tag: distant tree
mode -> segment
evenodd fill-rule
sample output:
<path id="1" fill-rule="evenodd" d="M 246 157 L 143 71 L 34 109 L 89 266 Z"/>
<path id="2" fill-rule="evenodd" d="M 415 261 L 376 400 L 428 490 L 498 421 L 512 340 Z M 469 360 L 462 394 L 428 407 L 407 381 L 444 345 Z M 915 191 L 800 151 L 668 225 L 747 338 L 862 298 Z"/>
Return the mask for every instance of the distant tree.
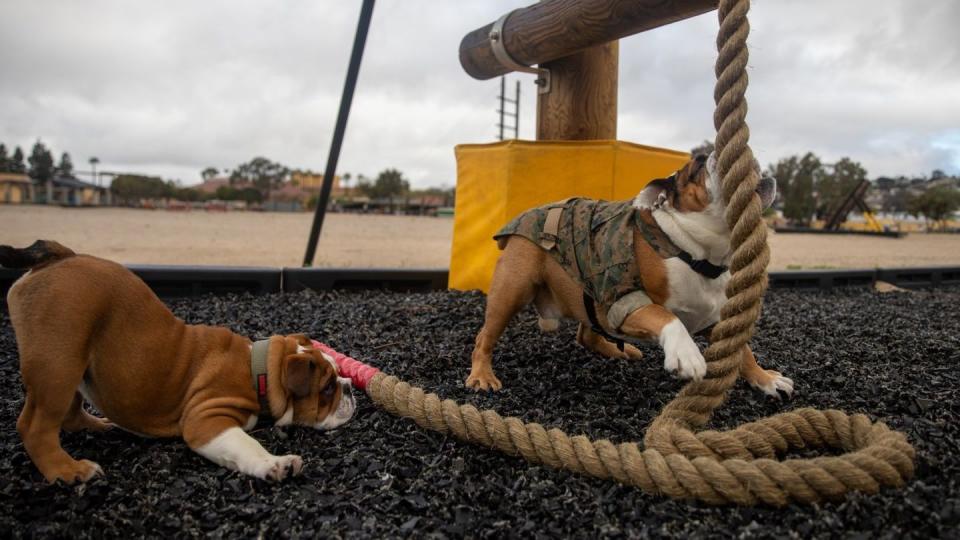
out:
<path id="1" fill-rule="evenodd" d="M 834 164 L 830 172 L 825 171 L 817 180 L 816 189 L 818 194 L 817 203 L 817 216 L 822 217 L 838 206 L 845 197 L 859 184 L 867 178 L 867 172 L 859 163 L 845 157 Z"/>
<path id="2" fill-rule="evenodd" d="M 46 182 L 52 178 L 54 173 L 54 161 L 51 153 L 39 139 L 33 146 L 28 162 L 30 163 L 29 176 L 35 180 L 42 183 Z"/>
<path id="3" fill-rule="evenodd" d="M 12 161 L 8 155 L 7 147 L 2 143 L 0 143 L 0 172 L 11 172 Z"/>
<path id="4" fill-rule="evenodd" d="M 201 176 L 204 181 L 207 181 L 214 178 L 219 174 L 219 169 L 209 166 L 201 171 Z"/>
<path id="5" fill-rule="evenodd" d="M 203 200 L 204 194 L 197 189 L 185 187 L 179 187 L 173 196 L 178 200 L 189 202 L 193 202 Z"/>
<path id="6" fill-rule="evenodd" d="M 709 155 L 715 149 L 713 141 L 708 140 L 704 140 L 701 144 L 691 149 L 690 153 L 695 156 L 699 154 Z"/>
<path id="7" fill-rule="evenodd" d="M 814 196 L 814 188 L 825 173 L 822 163 L 817 156 L 812 153 L 808 153 L 797 161 L 795 169 L 790 171 L 792 175 L 783 182 L 788 186 L 784 193 L 784 216 L 795 223 L 803 225 L 808 225 L 816 209 L 816 200 Z"/>
<path id="8" fill-rule="evenodd" d="M 89 157 L 88 162 L 91 166 L 91 176 L 94 182 L 99 186 L 100 184 L 99 178 L 96 171 L 96 167 L 100 162 L 99 158 L 95 157 Z"/>
<path id="9" fill-rule="evenodd" d="M 248 188 L 250 187 L 241 189 L 239 195 L 239 199 L 247 202 L 248 203 L 259 203 L 263 201 L 263 197 L 260 191 L 254 188 Z"/>
<path id="10" fill-rule="evenodd" d="M 946 175 L 943 170 L 939 169 L 935 169 L 931 172 L 930 179 L 931 180 L 937 180 L 946 177 Z"/>
<path id="11" fill-rule="evenodd" d="M 235 168 L 230 177 L 231 184 L 242 182 L 249 182 L 265 196 L 272 189 L 279 187 L 282 183 L 288 179 L 290 173 L 290 169 L 278 163 L 273 162 L 266 158 L 262 157 L 256 157 L 249 162 L 242 164 Z"/>
<path id="12" fill-rule="evenodd" d="M 390 168 L 381 172 L 372 184 L 365 184 L 362 188 L 369 197 L 374 198 L 391 198 L 405 194 L 410 190 L 409 182 L 405 179 L 400 171 Z"/>
<path id="13" fill-rule="evenodd" d="M 776 164 L 768 164 L 767 173 L 775 178 L 777 182 L 777 194 L 776 199 L 778 207 L 782 207 L 785 203 L 787 194 L 791 191 L 791 183 L 796 176 L 799 170 L 799 158 L 796 156 L 780 159 Z"/>
<path id="14" fill-rule="evenodd" d="M 73 165 L 70 156 L 67 152 L 64 152 L 61 157 L 60 162 L 56 168 L 56 173 L 63 176 L 69 177 L 73 177 Z"/>
<path id="15" fill-rule="evenodd" d="M 152 199 L 173 198 L 179 188 L 172 182 L 164 182 L 161 178 L 148 176 L 123 174 L 116 177 L 112 181 L 110 189 L 119 199 L 134 201 L 141 199 Z"/>
<path id="16" fill-rule="evenodd" d="M 356 184 L 354 188 L 354 193 L 358 192 L 363 195 L 368 196 L 372 186 L 372 184 L 369 179 L 362 174 L 358 174 L 356 178 Z"/>
<path id="17" fill-rule="evenodd" d="M 216 198 L 222 200 L 241 200 L 250 203 L 255 203 L 262 202 L 263 197 L 260 191 L 255 188 L 248 187 L 240 189 L 229 186 L 219 186 L 216 191 Z"/>
<path id="18" fill-rule="evenodd" d="M 915 216 L 923 216 L 936 225 L 951 217 L 960 207 L 960 191 L 953 187 L 947 186 L 936 186 L 913 198 L 907 203 L 908 211 Z"/>
<path id="19" fill-rule="evenodd" d="M 9 161 L 9 172 L 24 174 L 27 170 L 24 160 L 24 153 L 18 145 Z"/>
<path id="20" fill-rule="evenodd" d="M 344 191 L 348 191 L 348 187 L 352 177 L 351 173 L 347 172 L 342 175 L 341 180 Z"/>

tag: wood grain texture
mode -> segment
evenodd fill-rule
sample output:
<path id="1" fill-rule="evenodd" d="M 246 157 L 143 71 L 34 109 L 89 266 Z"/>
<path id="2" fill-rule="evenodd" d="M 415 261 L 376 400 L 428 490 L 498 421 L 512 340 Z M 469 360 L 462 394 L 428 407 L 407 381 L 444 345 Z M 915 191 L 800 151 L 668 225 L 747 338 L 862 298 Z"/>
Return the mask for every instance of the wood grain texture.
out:
<path id="1" fill-rule="evenodd" d="M 550 69 L 550 92 L 538 95 L 537 126 L 537 140 L 572 140 L 617 139 L 618 57 L 619 45 L 616 41 L 593 47 L 564 58 L 547 63 L 541 66 Z"/>
<path id="2" fill-rule="evenodd" d="M 506 50 L 513 59 L 524 65 L 543 64 L 602 44 L 716 9 L 717 0 L 546 0 L 517 10 L 506 21 L 503 38 Z M 512 71 L 500 64 L 493 54 L 489 41 L 490 23 L 467 34 L 460 44 L 460 61 L 466 72 L 476 79 L 486 80 Z"/>

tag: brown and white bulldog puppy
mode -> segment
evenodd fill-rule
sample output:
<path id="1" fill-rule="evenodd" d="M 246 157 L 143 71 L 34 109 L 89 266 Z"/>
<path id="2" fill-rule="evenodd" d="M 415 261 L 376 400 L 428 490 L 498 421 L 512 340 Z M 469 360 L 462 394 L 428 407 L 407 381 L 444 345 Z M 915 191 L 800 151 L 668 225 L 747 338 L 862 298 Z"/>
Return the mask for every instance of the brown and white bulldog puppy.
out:
<path id="1" fill-rule="evenodd" d="M 617 340 L 656 340 L 663 347 L 665 369 L 687 379 L 699 380 L 706 374 L 706 363 L 691 334 L 707 331 L 719 321 L 730 272 L 725 270 L 731 256 L 730 231 L 726 222 L 714 155 L 695 157 L 671 177 L 652 182 L 629 203 L 617 203 L 636 220 L 628 250 L 632 250 L 632 267 L 638 285 L 633 304 L 618 314 L 610 306 L 592 302 L 584 296 L 587 280 L 581 267 L 577 277 L 559 261 L 581 258 L 555 254 L 557 243 L 548 235 L 548 244 L 536 243 L 508 228 L 497 235 L 503 252 L 498 260 L 487 300 L 484 324 L 477 336 L 466 386 L 479 390 L 499 390 L 502 385 L 491 368 L 494 345 L 515 313 L 533 301 L 540 318 L 539 325 L 543 331 L 555 330 L 561 317 L 580 321 L 577 340 L 582 346 L 609 358 L 641 358 L 638 348 L 621 342 L 622 349 L 603 336 Z M 775 371 L 761 369 L 749 348 L 743 359 L 741 375 L 751 385 L 773 396 L 794 391 L 792 380 Z M 765 208 L 772 203 L 776 190 L 775 178 L 764 176 L 756 190 Z M 586 227 L 593 229 L 603 225 L 595 217 Z M 684 252 L 685 256 L 667 256 L 663 253 Z M 573 231 L 574 238 L 584 238 L 580 231 Z M 596 246 L 594 252 L 603 253 L 603 246 Z M 612 319 L 620 323 L 616 328 L 608 321 Z M 567 204 L 565 200 L 552 206 Z"/>
<path id="2" fill-rule="evenodd" d="M 47 481 L 84 482 L 103 471 L 94 461 L 73 459 L 60 445 L 59 429 L 102 431 L 115 426 L 146 437 L 182 437 L 191 449 L 221 466 L 263 479 L 276 480 L 300 473 L 304 463 L 299 455 L 273 456 L 248 434 L 263 415 L 278 425 L 297 424 L 319 429 L 333 429 L 350 420 L 356 408 L 349 379 L 338 378 L 337 366 L 303 335 L 275 336 L 257 344 L 220 326 L 188 325 L 173 315 L 140 278 L 119 264 L 87 255 L 79 255 L 55 242 L 41 240 L 25 250 L 0 245 L 0 266 L 31 269 L 8 290 L 8 306 L 19 349 L 21 373 L 26 392 L 24 405 L 16 426 L 28 454 Z M 97 418 L 83 409 L 84 399 L 110 418 Z M 252 362 L 254 348 L 260 357 Z"/>

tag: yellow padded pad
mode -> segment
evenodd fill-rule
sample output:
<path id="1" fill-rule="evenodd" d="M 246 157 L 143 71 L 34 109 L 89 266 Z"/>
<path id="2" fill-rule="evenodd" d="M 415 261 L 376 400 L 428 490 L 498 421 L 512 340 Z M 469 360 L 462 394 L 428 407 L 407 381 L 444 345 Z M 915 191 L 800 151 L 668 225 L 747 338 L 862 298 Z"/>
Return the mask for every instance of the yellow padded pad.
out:
<path id="1" fill-rule="evenodd" d="M 667 176 L 681 167 L 690 158 L 689 153 L 619 141 L 528 141 L 512 140 L 497 143 L 460 145 L 455 148 L 457 163 L 457 179 L 453 242 L 451 252 L 449 287 L 462 290 L 479 289 L 487 293 L 499 251 L 492 236 L 514 217 L 527 209 L 570 197 L 584 197 L 609 200 L 633 198 L 651 180 Z"/>

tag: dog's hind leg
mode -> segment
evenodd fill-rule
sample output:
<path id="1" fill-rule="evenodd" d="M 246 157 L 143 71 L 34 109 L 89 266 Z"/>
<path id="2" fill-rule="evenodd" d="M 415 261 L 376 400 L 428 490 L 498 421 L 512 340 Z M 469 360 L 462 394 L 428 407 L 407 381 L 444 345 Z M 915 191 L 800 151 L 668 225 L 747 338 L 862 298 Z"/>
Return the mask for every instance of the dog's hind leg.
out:
<path id="1" fill-rule="evenodd" d="M 76 404 L 77 391 L 86 368 L 82 345 L 70 342 L 69 338 L 50 341 L 46 335 L 24 335 L 18 331 L 17 336 L 20 347 L 21 374 L 26 391 L 24 406 L 17 423 L 17 428 L 27 453 L 48 482 L 53 483 L 59 479 L 68 484 L 86 481 L 103 472 L 99 465 L 89 460 L 76 460 L 66 453 L 61 445 L 59 432 Z M 65 336 L 70 334 L 53 331 L 50 334 Z M 57 363 L 56 369 L 49 368 L 52 361 Z"/>
<path id="2" fill-rule="evenodd" d="M 624 350 L 620 351 L 617 346 L 595 332 L 591 328 L 581 322 L 578 329 L 576 340 L 578 344 L 607 358 L 622 359 L 639 359 L 643 356 L 641 351 L 634 346 L 628 343 L 624 343 Z"/>
<path id="3" fill-rule="evenodd" d="M 477 336 L 472 356 L 471 372 L 465 382 L 465 386 L 478 390 L 499 390 L 503 385 L 494 374 L 492 367 L 492 357 L 494 346 L 510 321 L 520 310 L 534 299 L 538 286 L 537 265 L 530 263 L 533 258 L 541 255 L 540 248 L 522 238 L 512 238 L 497 263 L 487 300 L 484 324 Z"/>
<path id="4" fill-rule="evenodd" d="M 747 346 L 745 355 L 741 365 L 741 376 L 753 387 L 769 395 L 780 398 L 781 392 L 791 397 L 794 389 L 794 383 L 790 378 L 783 376 L 780 372 L 773 370 L 765 370 L 759 366 L 751 349 Z"/>
<path id="5" fill-rule="evenodd" d="M 71 407 L 76 394 L 61 377 L 41 377 L 39 381 L 25 378 L 27 393 L 23 409 L 18 419 L 17 428 L 27 453 L 48 482 L 53 483 L 59 479 L 68 484 L 87 481 L 97 474 L 102 474 L 102 470 L 98 464 L 88 460 L 75 460 L 63 450 L 60 441 L 59 431 Z M 75 380 L 79 384 L 80 376 Z"/>

